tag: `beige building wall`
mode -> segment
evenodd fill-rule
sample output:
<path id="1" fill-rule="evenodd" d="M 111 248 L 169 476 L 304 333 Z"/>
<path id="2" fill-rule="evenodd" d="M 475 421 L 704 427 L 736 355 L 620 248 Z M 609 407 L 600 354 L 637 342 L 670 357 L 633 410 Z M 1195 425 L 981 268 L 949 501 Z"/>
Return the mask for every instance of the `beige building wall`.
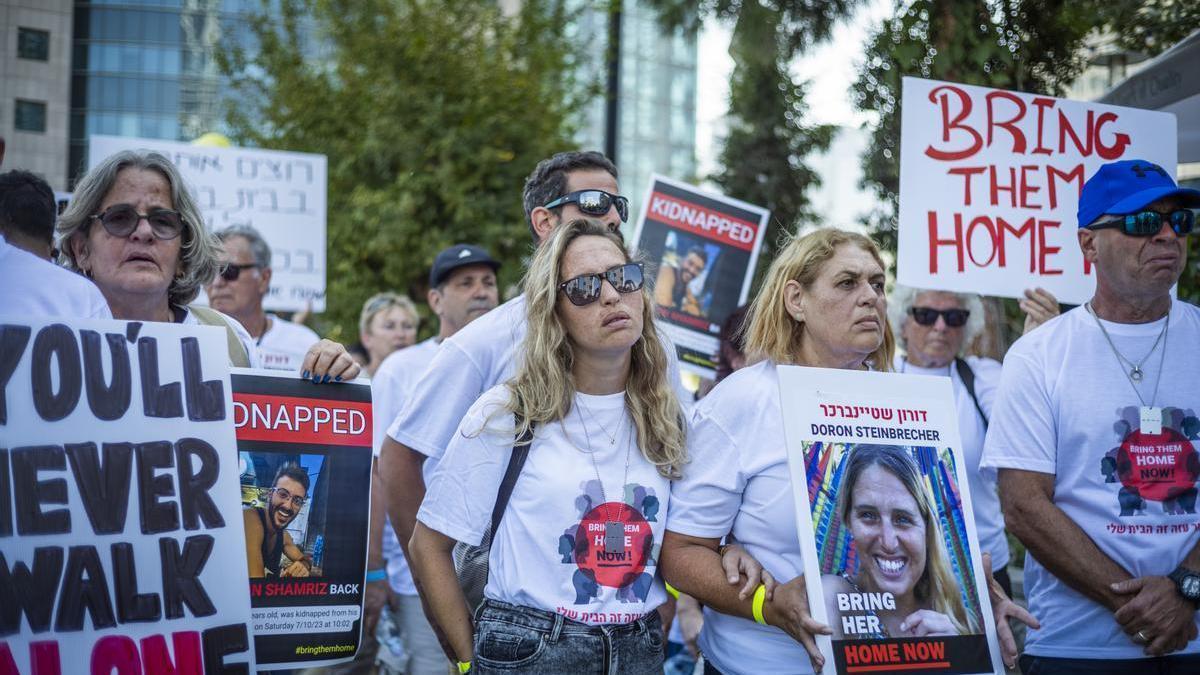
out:
<path id="1" fill-rule="evenodd" d="M 0 135 L 5 139 L 6 151 L 1 170 L 26 169 L 42 175 L 56 191 L 67 191 L 73 2 L 69 0 L 0 0 Z M 48 60 L 43 61 L 18 57 L 18 34 L 21 27 L 49 32 Z M 46 105 L 45 131 L 40 132 L 17 130 L 14 125 L 18 99 Z"/>

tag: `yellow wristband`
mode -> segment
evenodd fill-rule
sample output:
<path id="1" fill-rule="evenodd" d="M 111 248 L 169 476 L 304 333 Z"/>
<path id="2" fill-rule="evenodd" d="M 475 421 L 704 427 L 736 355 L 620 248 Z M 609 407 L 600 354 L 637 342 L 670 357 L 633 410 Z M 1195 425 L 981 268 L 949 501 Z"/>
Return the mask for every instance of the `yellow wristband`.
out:
<path id="1" fill-rule="evenodd" d="M 460 674 L 468 673 L 471 669 L 471 662 L 469 661 L 467 662 L 457 662 L 457 667 Z"/>
<path id="2" fill-rule="evenodd" d="M 664 582 L 665 588 L 669 595 L 674 599 L 678 600 L 680 592 L 668 583 Z"/>
<path id="3" fill-rule="evenodd" d="M 752 613 L 755 621 L 762 625 L 767 625 L 763 615 L 763 608 L 766 597 L 766 590 L 765 585 L 760 585 L 756 590 L 753 598 L 752 607 Z"/>

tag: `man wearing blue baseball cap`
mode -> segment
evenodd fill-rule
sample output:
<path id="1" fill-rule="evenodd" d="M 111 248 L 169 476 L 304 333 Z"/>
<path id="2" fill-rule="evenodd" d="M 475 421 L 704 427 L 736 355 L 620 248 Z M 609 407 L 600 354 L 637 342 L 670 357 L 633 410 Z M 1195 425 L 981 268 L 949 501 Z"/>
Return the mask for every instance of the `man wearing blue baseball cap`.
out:
<path id="1" fill-rule="evenodd" d="M 1024 673 L 1200 673 L 1197 607 L 1200 602 L 1200 531 L 1197 527 L 1197 480 L 1200 476 L 1200 308 L 1173 299 L 1171 290 L 1181 276 L 1200 198 L 1200 192 L 1178 187 L 1164 168 L 1143 159 L 1104 164 L 1083 186 L 1078 211 L 1080 248 L 1095 270 L 1096 290 L 1091 300 L 1019 339 L 1007 354 L 981 466 L 998 469 L 1001 499 L 1008 528 L 1027 548 L 1024 582 L 1030 610 L 1043 626 L 1029 632 L 1021 665 Z"/>

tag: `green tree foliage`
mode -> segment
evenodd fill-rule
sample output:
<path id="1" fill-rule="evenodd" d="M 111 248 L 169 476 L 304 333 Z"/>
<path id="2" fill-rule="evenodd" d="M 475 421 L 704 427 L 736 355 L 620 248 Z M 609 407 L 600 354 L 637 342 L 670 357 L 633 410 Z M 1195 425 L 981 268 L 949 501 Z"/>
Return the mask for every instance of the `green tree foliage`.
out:
<path id="1" fill-rule="evenodd" d="M 306 0 L 300 3 L 282 3 L 282 21 L 259 16 L 251 25 L 259 49 L 230 55 L 222 66 L 232 79 L 239 104 L 229 110 L 229 121 L 239 144 L 326 154 L 328 158 L 328 309 L 321 319 L 327 335 L 347 343 L 357 339 L 357 318 L 364 300 L 377 291 L 395 289 L 423 302 L 429 266 L 437 251 L 458 241 L 482 244 L 504 263 L 500 280 L 506 285 L 518 280 L 531 240 L 520 199 L 524 178 L 541 158 L 572 147 L 570 123 L 583 98 L 571 77 L 571 54 L 561 39 L 563 20 L 560 7 L 527 0 L 517 16 L 505 17 L 494 3 L 417 0 Z"/>

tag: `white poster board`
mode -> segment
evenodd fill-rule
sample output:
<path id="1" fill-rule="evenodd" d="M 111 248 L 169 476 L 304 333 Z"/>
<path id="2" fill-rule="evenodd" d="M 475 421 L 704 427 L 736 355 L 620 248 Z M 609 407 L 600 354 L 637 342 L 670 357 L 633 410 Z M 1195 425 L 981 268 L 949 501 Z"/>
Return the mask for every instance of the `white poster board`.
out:
<path id="1" fill-rule="evenodd" d="M 897 282 L 913 287 L 1020 298 L 1024 289 L 1041 286 L 1065 303 L 1080 304 L 1091 297 L 1095 280 L 1077 244 L 1077 205 L 1082 184 L 1104 163 L 1125 159 L 1146 159 L 1175 176 L 1177 155 L 1176 118 L 1172 114 L 1062 99 L 905 76 L 903 90 Z"/>
<path id="2" fill-rule="evenodd" d="M 324 155 L 268 150 L 198 146 L 180 142 L 114 136 L 92 135 L 89 147 L 89 167 L 93 167 L 110 155 L 121 150 L 151 150 L 164 154 L 176 165 L 191 187 L 210 230 L 214 232 L 233 225 L 251 225 L 260 232 L 272 249 L 272 282 L 263 304 L 267 310 L 302 311 L 311 300 L 313 312 L 324 312 L 326 281 L 326 219 L 327 161 Z"/>
<path id="3" fill-rule="evenodd" d="M 139 322 L 0 319 L 0 573 L 0 673 L 15 664 L 18 673 L 201 672 L 245 672 L 254 662 L 248 587 L 241 577 L 246 564 L 226 336 L 222 328 Z"/>
<path id="4" fill-rule="evenodd" d="M 824 674 L 933 672 L 962 675 L 1004 672 L 974 520 L 952 386 L 949 378 L 875 372 L 779 366 L 779 377 L 785 434 L 809 604 L 815 620 L 832 628 L 833 636 L 817 635 L 817 643 L 825 657 Z M 946 593 L 934 593 L 928 579 L 937 578 Z"/>

